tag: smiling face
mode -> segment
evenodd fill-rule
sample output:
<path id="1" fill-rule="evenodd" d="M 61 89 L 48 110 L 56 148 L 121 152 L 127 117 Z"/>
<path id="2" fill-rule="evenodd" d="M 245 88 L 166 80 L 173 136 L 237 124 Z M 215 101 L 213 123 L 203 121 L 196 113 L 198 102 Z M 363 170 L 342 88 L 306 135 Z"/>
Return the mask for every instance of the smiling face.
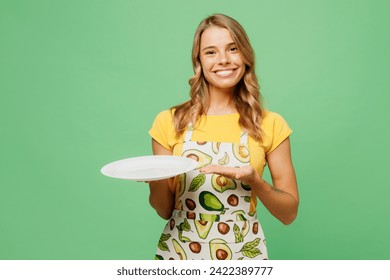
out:
<path id="1" fill-rule="evenodd" d="M 228 29 L 215 26 L 212 26 L 203 32 L 200 39 L 200 61 L 205 79 L 209 82 L 209 91 L 216 90 L 233 90 L 238 83 L 242 78 L 245 72 L 245 65 L 242 59 L 239 51 Z"/>

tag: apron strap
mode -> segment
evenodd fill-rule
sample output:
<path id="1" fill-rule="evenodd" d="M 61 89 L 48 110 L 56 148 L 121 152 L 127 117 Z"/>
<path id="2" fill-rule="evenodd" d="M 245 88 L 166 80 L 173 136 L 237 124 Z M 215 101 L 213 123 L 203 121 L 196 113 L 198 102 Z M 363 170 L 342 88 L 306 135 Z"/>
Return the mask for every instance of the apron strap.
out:
<path id="1" fill-rule="evenodd" d="M 245 131 L 244 130 L 241 134 L 240 140 L 240 144 L 242 144 L 247 145 L 248 143 L 248 133 Z"/>
<path id="2" fill-rule="evenodd" d="M 185 136 L 184 142 L 188 142 L 191 141 L 193 132 L 193 125 L 190 123 L 188 126 Z"/>

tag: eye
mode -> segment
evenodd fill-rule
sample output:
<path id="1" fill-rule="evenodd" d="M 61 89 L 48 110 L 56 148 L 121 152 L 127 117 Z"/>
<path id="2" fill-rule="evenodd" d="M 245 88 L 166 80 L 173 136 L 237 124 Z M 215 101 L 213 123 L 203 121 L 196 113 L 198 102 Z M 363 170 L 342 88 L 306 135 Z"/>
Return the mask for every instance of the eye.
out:
<path id="1" fill-rule="evenodd" d="M 238 52 L 238 48 L 234 46 L 235 47 L 232 47 L 228 50 L 231 52 Z"/>
<path id="2" fill-rule="evenodd" d="M 215 54 L 215 51 L 211 50 L 207 51 L 203 54 L 207 55 L 211 55 Z"/>

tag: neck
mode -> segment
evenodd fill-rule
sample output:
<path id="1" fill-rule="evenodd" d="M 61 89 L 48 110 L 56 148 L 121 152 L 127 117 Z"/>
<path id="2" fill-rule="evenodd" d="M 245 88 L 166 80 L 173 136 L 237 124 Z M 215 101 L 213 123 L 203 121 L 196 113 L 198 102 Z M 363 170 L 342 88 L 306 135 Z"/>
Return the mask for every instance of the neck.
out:
<path id="1" fill-rule="evenodd" d="M 234 102 L 234 89 L 218 89 L 210 87 L 209 88 L 209 105 L 207 113 L 207 115 L 220 115 L 236 113 L 237 111 Z"/>

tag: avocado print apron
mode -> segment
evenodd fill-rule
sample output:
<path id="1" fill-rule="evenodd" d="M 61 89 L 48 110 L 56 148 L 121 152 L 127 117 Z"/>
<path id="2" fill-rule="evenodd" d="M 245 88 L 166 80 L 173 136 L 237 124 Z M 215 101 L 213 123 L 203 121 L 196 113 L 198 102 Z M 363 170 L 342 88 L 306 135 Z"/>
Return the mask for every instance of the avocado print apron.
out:
<path id="1" fill-rule="evenodd" d="M 193 130 L 191 125 L 186 132 L 183 148 L 182 156 L 193 158 L 199 163 L 196 169 L 176 177 L 174 183 L 176 187 L 176 205 L 171 218 L 166 225 L 158 243 L 155 259 L 160 260 L 174 259 L 179 260 L 231 260 L 254 259 L 268 259 L 268 255 L 264 235 L 260 224 L 256 216 L 256 212 L 250 212 L 251 189 L 241 181 L 231 179 L 215 174 L 202 174 L 197 169 L 210 164 L 216 164 L 235 167 L 239 167 L 249 164 L 248 134 L 243 132 L 239 143 L 217 142 L 199 142 L 191 141 Z"/>

